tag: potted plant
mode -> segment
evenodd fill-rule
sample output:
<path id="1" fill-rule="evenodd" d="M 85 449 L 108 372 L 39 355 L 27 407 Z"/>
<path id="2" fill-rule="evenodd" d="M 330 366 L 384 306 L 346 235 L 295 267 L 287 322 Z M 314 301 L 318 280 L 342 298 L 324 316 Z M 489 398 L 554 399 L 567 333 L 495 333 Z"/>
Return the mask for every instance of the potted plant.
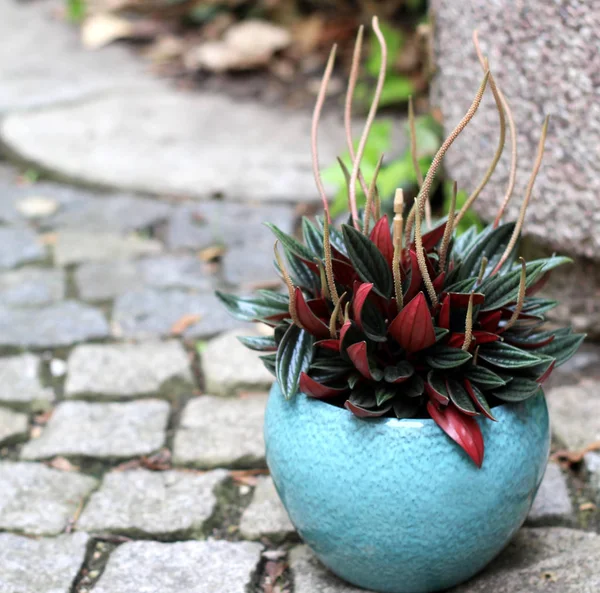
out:
<path id="1" fill-rule="evenodd" d="M 366 124 L 355 152 L 350 133 L 352 98 L 360 56 L 362 29 L 358 36 L 347 95 L 345 115 L 347 139 L 354 166 L 347 172 L 350 219 L 338 228 L 331 222 L 317 158 L 317 127 L 336 50 L 332 50 L 315 108 L 312 130 L 312 150 L 316 185 L 323 200 L 324 216 L 302 221 L 303 243 L 270 225 L 276 237 L 275 261 L 288 293 L 262 290 L 253 298 L 218 294 L 231 313 L 240 320 L 264 322 L 274 328 L 273 336 L 241 338 L 246 347 L 265 352 L 260 358 L 277 379 L 268 402 L 265 425 L 267 463 L 282 501 L 299 533 L 325 565 L 347 581 L 370 590 L 393 593 L 415 593 L 442 590 L 472 577 L 500 552 L 525 520 L 545 470 L 550 444 L 548 413 L 541 385 L 554 368 L 572 357 L 584 337 L 565 329 L 546 329 L 545 313 L 557 303 L 537 295 L 552 269 L 570 260 L 558 256 L 526 262 L 518 256 L 518 243 L 525 213 L 541 161 L 548 122 L 544 123 L 539 149 L 517 222 L 501 221 L 514 184 L 516 153 L 514 147 L 509 187 L 494 223 L 479 232 L 474 227 L 458 236 L 455 229 L 492 174 L 504 147 L 506 121 L 515 140 L 511 111 L 476 44 L 485 75 L 469 110 L 441 147 L 420 186 L 416 200 L 405 214 L 402 191 L 396 191 L 393 222 L 381 213 L 375 175 L 368 185 L 359 168 L 385 77 L 386 46 L 375 18 L 372 27 L 382 47 L 382 68 Z M 458 213 L 453 202 L 445 219 L 423 232 L 430 189 L 443 156 L 477 110 L 486 88 L 490 88 L 498 108 L 501 137 L 490 169 Z M 357 186 L 361 187 L 367 201 L 362 211 L 357 207 Z"/>

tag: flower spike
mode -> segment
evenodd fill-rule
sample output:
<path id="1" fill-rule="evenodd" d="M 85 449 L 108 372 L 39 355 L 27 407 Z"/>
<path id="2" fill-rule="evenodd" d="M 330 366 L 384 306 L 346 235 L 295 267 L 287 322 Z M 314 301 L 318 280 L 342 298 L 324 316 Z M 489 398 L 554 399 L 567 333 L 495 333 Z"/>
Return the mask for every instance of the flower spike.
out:
<path id="1" fill-rule="evenodd" d="M 457 183 L 455 180 L 453 184 L 451 202 L 448 214 L 448 217 L 439 253 L 439 266 L 438 268 L 440 273 L 445 270 L 447 252 L 452 236 L 452 232 L 454 228 L 454 222 L 457 194 Z"/>
<path id="2" fill-rule="evenodd" d="M 415 236 L 416 252 L 418 265 L 432 305 L 435 309 L 438 303 L 437 293 L 434 287 L 427 267 L 426 256 L 424 251 L 421 230 L 421 214 L 419 208 L 415 208 L 416 215 Z M 415 198 L 415 206 L 417 206 L 416 202 L 417 198 Z"/>
<path id="3" fill-rule="evenodd" d="M 511 328 L 515 324 L 519 317 L 522 311 L 524 304 L 526 293 L 526 262 L 521 256 L 519 259 L 521 266 L 520 282 L 519 284 L 518 297 L 514 312 L 504 328 L 505 331 Z"/>
<path id="4" fill-rule="evenodd" d="M 466 316 L 465 325 L 465 337 L 463 345 L 461 350 L 468 352 L 473 338 L 473 300 L 474 294 L 472 291 L 469 298 Z"/>
<path id="5" fill-rule="evenodd" d="M 420 189 L 423 184 L 424 179 L 419 164 L 417 150 L 416 128 L 415 123 L 414 107 L 412 95 L 410 94 L 408 104 L 408 116 L 410 136 L 410 150 L 412 162 L 416 177 L 419 189 Z M 429 199 L 425 203 L 425 213 L 426 223 L 428 228 L 432 228 L 431 207 Z"/>
<path id="6" fill-rule="evenodd" d="M 293 323 L 303 330 L 303 326 L 299 319 L 296 305 L 295 288 L 289 274 L 286 269 L 278 249 L 279 241 L 275 241 L 274 246 L 274 253 L 276 261 L 285 283 L 288 290 L 289 300 L 289 312 Z"/>
<path id="7" fill-rule="evenodd" d="M 342 303 L 347 293 L 345 291 L 340 297 L 336 305 L 335 306 L 330 318 L 329 327 L 330 334 L 332 339 L 337 339 L 337 325 L 338 317 L 340 317 Z M 341 318 L 343 324 L 343 315 Z"/>
<path id="8" fill-rule="evenodd" d="M 393 272 L 394 287 L 396 302 L 398 313 L 403 309 L 403 295 L 401 271 L 402 247 L 403 207 L 404 209 L 403 190 L 398 188 L 395 194 L 393 206 L 394 211 L 393 228 L 393 232 L 394 250 L 392 266 Z"/>
<path id="9" fill-rule="evenodd" d="M 324 254 L 326 278 L 329 291 L 334 306 L 338 304 L 339 298 L 334 277 L 333 268 L 331 248 L 329 226 L 329 222 L 326 216 L 323 221 L 323 240 Z"/>
<path id="10" fill-rule="evenodd" d="M 379 172 L 383 161 L 384 155 L 382 154 L 378 160 L 373 175 L 371 182 L 368 189 L 366 202 L 364 212 L 363 234 L 368 235 L 369 231 L 370 219 L 374 195 L 376 192 L 376 183 Z"/>

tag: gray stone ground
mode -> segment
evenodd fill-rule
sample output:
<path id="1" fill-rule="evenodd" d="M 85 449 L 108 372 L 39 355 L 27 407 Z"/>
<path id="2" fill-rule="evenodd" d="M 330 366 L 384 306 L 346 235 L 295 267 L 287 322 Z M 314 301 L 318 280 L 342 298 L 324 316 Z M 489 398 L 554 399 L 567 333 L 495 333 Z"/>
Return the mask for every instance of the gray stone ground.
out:
<path id="1" fill-rule="evenodd" d="M 0 135 L 11 155 L 40 163 L 58 175 L 115 187 L 115 191 L 101 191 L 55 182 L 22 183 L 17 168 L 0 160 L 0 593 L 170 593 L 258 593 L 284 563 L 288 567 L 278 581 L 282 591 L 300 593 L 348 593 L 356 591 L 327 572 L 299 542 L 265 470 L 262 420 L 269 379 L 252 354 L 239 346 L 234 335 L 252 330 L 230 321 L 211 292 L 221 286 L 242 291 L 274 281 L 271 263 L 272 238 L 261 222 L 269 219 L 288 231 L 295 226 L 295 203 L 314 198 L 308 162 L 306 117 L 250 105 L 239 109 L 229 99 L 181 94 L 143 73 L 141 64 L 123 48 L 113 47 L 94 53 L 82 51 L 72 29 L 52 19 L 52 1 L 25 3 L 0 0 Z M 600 501 L 599 454 L 590 451 L 576 472 L 551 464 L 526 528 L 493 566 L 461 591 L 592 593 L 598 590 L 598 518 L 594 505 Z M 580 447 L 598 439 L 600 353 L 588 346 L 555 377 L 549 397 L 557 446 Z M 338 136 L 324 134 L 323 161 L 330 161 L 331 144 L 339 145 Z M 219 264 L 202 256 L 212 247 L 225 250 Z M 195 201 L 222 191 L 222 201 Z M 131 193 L 132 189 L 152 190 L 151 197 Z"/>

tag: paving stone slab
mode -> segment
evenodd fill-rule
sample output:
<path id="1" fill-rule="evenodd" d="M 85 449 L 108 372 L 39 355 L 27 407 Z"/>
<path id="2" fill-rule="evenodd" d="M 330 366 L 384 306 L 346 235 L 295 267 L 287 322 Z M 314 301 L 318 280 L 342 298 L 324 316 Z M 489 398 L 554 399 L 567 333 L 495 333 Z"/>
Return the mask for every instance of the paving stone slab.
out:
<path id="1" fill-rule="evenodd" d="M 113 310 L 113 332 L 116 337 L 121 337 L 137 339 L 166 336 L 170 335 L 172 326 L 185 315 L 200 315 L 200 320 L 186 329 L 183 335 L 187 338 L 202 338 L 209 337 L 240 325 L 229 316 L 222 304 L 213 293 L 194 293 L 171 289 L 171 290 L 146 289 L 128 292 L 116 299 Z"/>
<path id="2" fill-rule="evenodd" d="M 5 593 L 71 593 L 72 585 L 84 561 L 89 540 L 85 533 L 64 534 L 57 537 L 36 539 L 8 533 L 0 533 L 0 592 Z"/>
<path id="3" fill-rule="evenodd" d="M 23 354 L 23 355 L 0 358 L 0 403 L 24 410 L 38 412 L 48 410 L 55 398 L 53 390 L 42 386 L 39 378 L 40 366 L 40 358 L 31 354 Z"/>
<path id="4" fill-rule="evenodd" d="M 45 307 L 33 309 L 29 308 L 10 308 L 0 306 L 0 347 L 44 348 L 67 346 L 80 342 L 108 337 L 109 328 L 104 316 L 98 309 L 73 301 L 65 301 Z"/>
<path id="5" fill-rule="evenodd" d="M 584 379 L 577 384 L 559 387 L 549 390 L 546 395 L 550 411 L 550 415 L 553 432 L 569 449 L 575 450 L 580 449 L 590 443 L 600 440 L 600 424 L 598 420 L 600 416 L 600 381 Z"/>
<path id="6" fill-rule="evenodd" d="M 125 403 L 93 403 L 74 401 L 60 403 L 55 409 L 40 437 L 27 443 L 20 454 L 23 459 L 46 459 L 57 455 L 71 457 L 87 457 L 103 459 L 121 459 L 150 454 L 161 448 L 165 441 L 165 435 L 169 414 L 169 405 L 165 401 L 149 399 Z"/>
<path id="7" fill-rule="evenodd" d="M 130 593 L 134 592 L 157 593 L 247 593 L 260 560 L 262 546 L 252 542 L 233 542 L 208 540 L 170 543 L 146 542 L 128 542 L 118 547 L 111 555 L 105 570 L 94 589 L 94 593 Z"/>
<path id="8" fill-rule="evenodd" d="M 240 534 L 247 539 L 258 539 L 262 537 L 266 537 L 272 540 L 281 540 L 295 533 L 295 529 L 291 522 L 285 509 L 278 495 L 271 476 L 259 477 L 250 505 L 244 510 L 240 522 Z"/>
<path id="9" fill-rule="evenodd" d="M 64 472 L 49 468 L 42 464 L 34 463 L 3 461 L 0 466 L 0 530 L 16 531 L 32 535 L 55 535 L 63 531 L 76 512 L 80 504 L 97 485 L 97 481 L 93 478 L 76 473 Z M 0 580 L 3 573 L 0 569 Z"/>
<path id="10" fill-rule="evenodd" d="M 139 396 L 159 393 L 167 381 L 177 381 L 181 386 L 186 385 L 191 388 L 193 382 L 188 355 L 180 343 L 175 341 L 134 344 L 106 345 L 82 345 L 75 347 L 68 360 L 68 374 L 65 386 L 65 395 L 69 397 L 88 396 L 107 397 L 123 399 Z"/>
<path id="11" fill-rule="evenodd" d="M 600 453 L 596 452 L 590 452 L 585 454 L 584 458 L 585 466 L 589 473 L 589 482 L 596 495 L 596 502 L 600 504 Z"/>
<path id="12" fill-rule="evenodd" d="M 110 299 L 130 291 L 141 290 L 146 286 L 157 288 L 181 288 L 202 291 L 209 291 L 212 285 L 211 279 L 205 270 L 202 262 L 193 255 L 163 255 L 134 261 L 130 260 L 118 260 L 106 262 L 91 262 L 80 265 L 75 272 L 75 279 L 79 295 L 85 300 L 101 301 Z"/>
<path id="13" fill-rule="evenodd" d="M 5 445 L 12 444 L 21 440 L 26 440 L 28 433 L 28 419 L 27 415 L 6 408 L 0 407 L 0 446 Z"/>
<path id="14" fill-rule="evenodd" d="M 91 532 L 106 532 L 124 534 L 134 536 L 174 536 L 185 537 L 201 532 L 206 522 L 212 515 L 218 502 L 213 490 L 228 477 L 226 470 L 216 470 L 202 474 L 178 471 L 151 472 L 145 469 L 121 472 L 111 472 L 105 475 L 100 489 L 92 495 L 77 524 L 79 530 Z"/>
<path id="15" fill-rule="evenodd" d="M 201 363 L 206 391 L 218 395 L 230 395 L 244 390 L 255 391 L 267 391 L 275 380 L 273 376 L 264 366 L 259 357 L 261 353 L 250 350 L 240 343 L 237 337 L 247 335 L 256 335 L 256 331 L 233 330 L 209 341 L 201 356 Z"/>
<path id="16" fill-rule="evenodd" d="M 222 466 L 241 467 L 264 466 L 264 445 L 263 432 L 264 412 L 268 396 L 254 395 L 243 398 L 222 398 L 217 396 L 203 395 L 190 401 L 184 409 L 180 425 L 175 435 L 173 460 L 177 464 L 205 468 Z"/>
<path id="17" fill-rule="evenodd" d="M 26 228 L 0 228 L 0 269 L 9 269 L 27 263 L 43 260 L 46 256 L 46 250 L 37 236 L 34 232 Z"/>
<path id="18" fill-rule="evenodd" d="M 567 522 L 573 519 L 574 513 L 574 509 L 570 497 L 566 478 L 557 463 L 549 462 L 543 479 L 527 519 L 528 524 L 537 524 L 550 523 L 556 521 L 563 521 Z"/>
<path id="19" fill-rule="evenodd" d="M 48 305 L 62 300 L 65 296 L 65 279 L 63 270 L 32 267 L 28 267 L 0 274 L 0 304 L 11 307 L 32 307 Z"/>
<path id="20" fill-rule="evenodd" d="M 134 258 L 144 255 L 157 253 L 162 250 L 162 245 L 157 240 L 141 238 L 135 235 L 122 236 L 115 233 L 105 232 L 94 233 L 74 230 L 59 231 L 54 249 L 54 260 L 57 265 L 64 266 L 89 261 L 99 261 Z"/>

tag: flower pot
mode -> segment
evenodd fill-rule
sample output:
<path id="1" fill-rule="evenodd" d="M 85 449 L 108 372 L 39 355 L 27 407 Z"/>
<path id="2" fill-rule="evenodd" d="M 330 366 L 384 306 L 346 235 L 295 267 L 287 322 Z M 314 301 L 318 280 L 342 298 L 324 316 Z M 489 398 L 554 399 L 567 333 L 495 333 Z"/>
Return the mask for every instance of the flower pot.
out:
<path id="1" fill-rule="evenodd" d="M 524 402 L 496 407 L 493 411 L 498 421 L 480 420 L 485 446 L 483 467 L 479 470 L 459 446 L 449 439 L 431 419 L 358 419 L 345 409 L 298 394 L 291 402 L 284 399 L 277 384 L 273 385 L 266 410 L 265 431 L 267 462 L 280 497 L 300 535 L 325 565 L 343 579 L 362 588 L 388 593 L 426 593 L 445 589 L 466 580 L 481 570 L 501 551 L 524 522 L 542 478 L 548 457 L 550 440 L 548 410 L 542 393 Z"/>

